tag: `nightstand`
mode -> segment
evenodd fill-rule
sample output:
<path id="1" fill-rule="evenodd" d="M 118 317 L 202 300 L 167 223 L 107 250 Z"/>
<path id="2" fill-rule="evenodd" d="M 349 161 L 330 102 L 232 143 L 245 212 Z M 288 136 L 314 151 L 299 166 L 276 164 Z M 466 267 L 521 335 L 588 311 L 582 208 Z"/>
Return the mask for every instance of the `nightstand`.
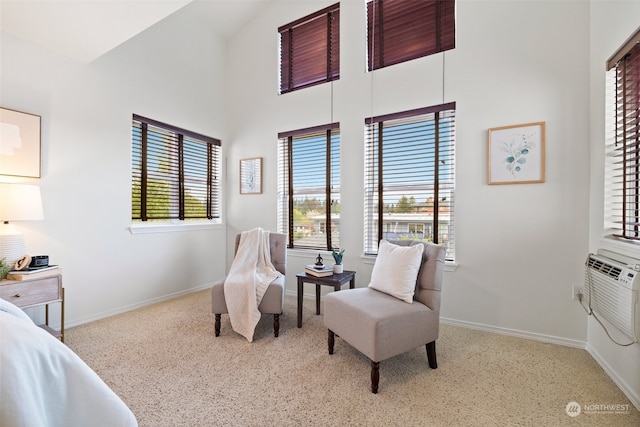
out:
<path id="1" fill-rule="evenodd" d="M 47 331 L 57 338 L 64 342 L 64 289 L 62 286 L 62 276 L 59 274 L 46 277 L 18 281 L 14 280 L 0 280 L 0 298 L 4 299 L 23 309 L 38 306 L 45 305 L 45 324 L 39 326 Z M 61 307 L 60 311 L 61 319 L 59 332 L 49 326 L 49 304 L 60 303 Z"/>

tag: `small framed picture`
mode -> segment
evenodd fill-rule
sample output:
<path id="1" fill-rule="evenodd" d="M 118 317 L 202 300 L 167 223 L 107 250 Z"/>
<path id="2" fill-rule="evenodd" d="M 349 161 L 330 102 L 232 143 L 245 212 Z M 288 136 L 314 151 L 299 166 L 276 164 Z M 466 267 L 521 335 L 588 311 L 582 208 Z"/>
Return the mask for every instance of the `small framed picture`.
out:
<path id="1" fill-rule="evenodd" d="M 539 183 L 545 182 L 545 122 L 530 123 L 492 128 L 488 130 L 488 184 L 516 184 Z"/>
<path id="2" fill-rule="evenodd" d="M 41 174 L 41 116 L 34 115 L 4 108 L 0 108 L 0 175 L 7 175 L 25 177 L 40 178 Z"/>
<path id="3" fill-rule="evenodd" d="M 259 158 L 240 159 L 240 194 L 262 194 L 262 158 L 258 157 Z"/>

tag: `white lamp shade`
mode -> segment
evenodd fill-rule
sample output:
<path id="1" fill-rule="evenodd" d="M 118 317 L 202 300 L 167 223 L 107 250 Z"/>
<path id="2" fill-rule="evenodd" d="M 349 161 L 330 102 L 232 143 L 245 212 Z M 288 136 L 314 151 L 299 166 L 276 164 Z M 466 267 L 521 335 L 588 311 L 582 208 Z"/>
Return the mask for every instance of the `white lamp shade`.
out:
<path id="1" fill-rule="evenodd" d="M 44 220 L 40 190 L 39 186 L 23 184 L 0 183 L 0 221 L 15 221 Z"/>

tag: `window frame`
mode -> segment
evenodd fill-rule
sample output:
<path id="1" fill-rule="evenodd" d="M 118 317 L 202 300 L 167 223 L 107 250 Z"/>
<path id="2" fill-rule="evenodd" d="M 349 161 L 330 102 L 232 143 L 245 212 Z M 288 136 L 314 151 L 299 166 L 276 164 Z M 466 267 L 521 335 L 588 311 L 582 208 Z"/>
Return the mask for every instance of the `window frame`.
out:
<path id="1" fill-rule="evenodd" d="M 318 251 L 331 251 L 339 246 L 339 233 L 336 238 L 331 226 L 326 225 L 337 222 L 339 232 L 339 215 L 332 212 L 339 206 L 340 192 L 340 127 L 339 122 L 280 133 L 278 135 L 278 231 L 287 235 L 287 248 L 292 249 L 304 249 Z M 324 218 L 319 223 L 324 223 L 326 240 L 322 246 L 305 244 L 301 244 L 296 237 L 294 210 L 295 196 L 302 190 L 294 185 L 296 170 L 294 166 L 294 139 L 302 142 L 311 138 L 319 137 L 322 132 L 325 136 L 325 151 L 321 154 L 325 160 L 324 168 L 325 180 L 322 187 L 312 187 L 318 189 L 323 189 L 324 203 Z M 333 175 L 337 174 L 337 178 Z"/>
<path id="2" fill-rule="evenodd" d="M 132 114 L 132 151 L 131 216 L 132 228 L 144 229 L 150 226 L 173 230 L 176 225 L 202 226 L 221 223 L 222 202 L 221 187 L 221 140 L 138 115 Z M 160 215 L 149 208 L 149 188 L 153 179 L 168 183 L 168 215 Z M 153 162 L 160 162 L 165 159 L 167 171 L 163 172 L 148 165 Z M 203 215 L 194 213 L 193 209 L 198 209 L 203 207 L 205 211 Z M 196 184 L 195 193 L 188 190 L 190 184 Z M 201 203 L 194 204 L 193 199 L 199 199 Z"/>
<path id="3" fill-rule="evenodd" d="M 613 237 L 625 242 L 640 243 L 640 158 L 637 153 L 640 148 L 640 28 L 638 28 L 607 61 L 606 66 L 605 134 L 604 213 L 604 237 Z"/>
<path id="4" fill-rule="evenodd" d="M 423 208 L 416 208 L 416 213 L 410 213 L 403 219 L 410 223 L 422 222 L 424 233 L 423 239 L 429 239 L 426 233 L 431 230 L 431 242 L 438 244 L 445 243 L 447 250 L 446 261 L 455 263 L 455 212 L 454 208 L 455 188 L 455 102 L 439 105 L 380 116 L 365 119 L 365 169 L 364 214 L 365 218 L 364 229 L 364 255 L 376 255 L 379 242 L 388 232 L 389 220 L 399 220 L 393 217 L 394 213 L 386 212 L 388 220 L 385 222 L 385 196 L 397 195 L 397 190 L 411 187 L 411 191 L 421 191 L 421 195 L 433 195 L 431 202 L 427 199 Z M 432 120 L 434 128 L 434 141 L 429 143 L 434 154 L 430 159 L 433 163 L 427 166 L 433 168 L 433 181 L 429 183 L 425 179 L 422 185 L 411 184 L 411 172 L 407 175 L 402 172 L 395 174 L 392 178 L 403 177 L 406 182 L 384 182 L 385 156 L 378 156 L 379 151 L 384 153 L 385 123 L 390 124 L 392 129 L 406 123 L 411 124 L 421 123 L 427 126 Z M 441 225 L 447 219 L 447 242 L 440 242 Z M 424 219 L 429 213 L 431 209 L 432 220 Z M 389 155 L 389 162 L 398 162 Z M 445 203 L 440 204 L 442 197 L 446 197 Z M 412 152 L 403 154 L 412 158 Z M 448 134 L 440 136 L 442 129 Z M 441 170 L 440 165 L 444 163 L 446 167 Z M 442 179 L 447 173 L 450 179 Z M 393 144 L 400 146 L 404 141 Z"/>

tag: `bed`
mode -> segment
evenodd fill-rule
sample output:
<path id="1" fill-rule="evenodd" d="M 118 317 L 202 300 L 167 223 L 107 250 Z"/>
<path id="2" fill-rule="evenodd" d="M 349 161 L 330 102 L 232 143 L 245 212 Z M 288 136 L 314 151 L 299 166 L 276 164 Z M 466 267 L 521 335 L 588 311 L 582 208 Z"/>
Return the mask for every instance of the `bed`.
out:
<path id="1" fill-rule="evenodd" d="M 124 427 L 137 426 L 136 418 L 126 405 L 83 360 L 64 344 L 39 327 L 19 308 L 5 300 L 0 299 L 0 426 L 6 427 L 21 426 L 120 426 Z"/>

